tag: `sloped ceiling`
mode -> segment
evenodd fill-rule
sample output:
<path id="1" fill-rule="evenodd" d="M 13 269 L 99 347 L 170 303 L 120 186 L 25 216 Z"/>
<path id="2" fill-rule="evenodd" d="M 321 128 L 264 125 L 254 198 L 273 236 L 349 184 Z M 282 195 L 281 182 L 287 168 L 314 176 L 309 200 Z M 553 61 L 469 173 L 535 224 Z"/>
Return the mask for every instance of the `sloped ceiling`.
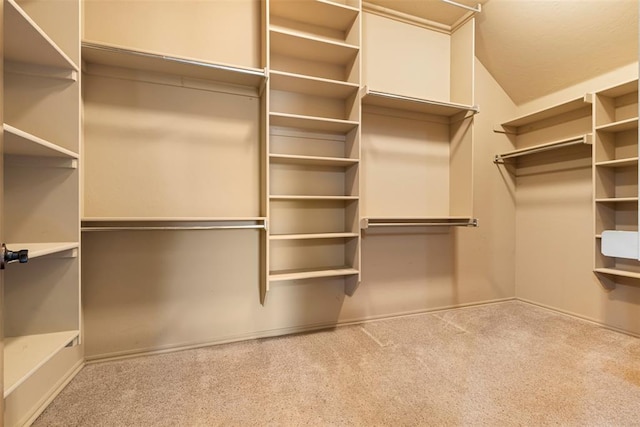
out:
<path id="1" fill-rule="evenodd" d="M 477 16 L 476 39 L 476 55 L 516 104 L 520 104 L 594 77 L 638 60 L 638 0 L 489 0 Z"/>
<path id="2" fill-rule="evenodd" d="M 521 104 L 605 73 L 638 60 L 638 19 L 639 0 L 455 0 L 470 7 L 482 3 L 482 12 L 476 15 L 476 55 L 516 104 Z M 468 11 L 439 0 L 363 0 L 363 4 L 368 3 L 422 18 L 451 25 Z"/>

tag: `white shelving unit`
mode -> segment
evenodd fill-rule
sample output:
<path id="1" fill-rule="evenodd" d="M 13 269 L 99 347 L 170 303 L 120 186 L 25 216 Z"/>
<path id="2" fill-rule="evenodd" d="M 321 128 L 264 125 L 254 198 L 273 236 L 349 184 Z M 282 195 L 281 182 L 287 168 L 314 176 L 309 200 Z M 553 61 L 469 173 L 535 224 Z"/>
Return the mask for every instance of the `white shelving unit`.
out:
<path id="1" fill-rule="evenodd" d="M 264 303 L 270 283 L 274 282 L 333 277 L 344 277 L 347 294 L 359 283 L 360 249 L 358 219 L 359 191 L 358 187 L 360 120 L 360 0 L 350 1 L 346 4 L 323 0 L 295 2 L 268 0 L 264 6 L 268 37 L 267 44 L 269 79 L 265 102 L 269 135 L 265 141 L 266 165 L 264 210 L 269 213 L 269 234 L 263 246 L 266 262 L 260 300 Z M 300 253 L 299 257 L 290 257 L 291 252 Z"/>
<path id="2" fill-rule="evenodd" d="M 594 96 L 594 129 L 595 139 L 593 151 L 594 213 L 595 222 L 594 229 L 594 269 L 605 288 L 613 288 L 618 283 L 630 281 L 636 283 L 640 277 L 640 263 L 638 259 L 640 243 L 638 228 L 638 82 L 634 80 L 620 85 L 597 92 Z"/>
<path id="3" fill-rule="evenodd" d="M 80 159 L 80 97 L 79 60 L 80 4 L 74 0 L 52 10 L 46 1 L 20 2 L 4 0 L 4 124 L 4 202 L 2 214 L 6 227 L 4 236 L 10 250 L 28 249 L 29 262 L 25 264 L 9 263 L 5 271 L 4 306 L 4 373 L 5 425 L 23 424 L 43 410 L 41 404 L 51 398 L 52 390 L 82 363 L 82 350 L 76 345 L 80 338 L 80 289 L 79 264 L 80 204 L 78 163 Z M 51 13 L 60 15 L 51 20 Z"/>

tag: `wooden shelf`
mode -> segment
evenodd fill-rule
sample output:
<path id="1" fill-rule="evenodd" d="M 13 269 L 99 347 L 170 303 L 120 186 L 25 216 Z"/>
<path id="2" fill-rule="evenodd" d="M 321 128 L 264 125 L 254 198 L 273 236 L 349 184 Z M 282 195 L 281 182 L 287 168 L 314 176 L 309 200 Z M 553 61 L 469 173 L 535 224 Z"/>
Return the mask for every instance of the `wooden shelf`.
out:
<path id="1" fill-rule="evenodd" d="M 82 57 L 85 62 L 145 71 L 149 71 L 207 80 L 230 84 L 257 88 L 261 86 L 265 80 L 265 70 L 250 68 L 218 63 L 213 63 L 185 57 L 170 56 L 154 52 L 134 50 L 123 47 L 88 41 L 82 41 Z"/>
<path id="2" fill-rule="evenodd" d="M 366 229 L 372 227 L 388 227 L 405 226 L 418 227 L 469 226 L 477 227 L 478 223 L 477 219 L 469 217 L 450 216 L 452 217 L 365 217 L 360 220 L 360 225 L 361 229 Z"/>
<path id="3" fill-rule="evenodd" d="M 597 203 L 621 203 L 636 202 L 640 199 L 637 197 L 622 197 L 618 198 L 599 198 L 595 199 L 596 204 Z"/>
<path id="4" fill-rule="evenodd" d="M 359 163 L 359 160 L 355 159 L 310 156 L 290 155 L 270 154 L 269 157 L 272 164 L 308 165 L 317 166 L 327 166 L 348 167 Z"/>
<path id="5" fill-rule="evenodd" d="M 271 70 L 269 74 L 271 89 L 299 93 L 309 95 L 324 97 L 345 99 L 356 94 L 360 88 L 357 84 L 326 79 L 307 76 L 291 73 Z"/>
<path id="6" fill-rule="evenodd" d="M 4 153 L 11 155 L 35 156 L 42 157 L 56 157 L 68 159 L 78 159 L 78 154 L 38 137 L 16 128 L 5 123 L 3 124 L 4 138 Z"/>
<path id="7" fill-rule="evenodd" d="M 4 32 L 5 36 L 4 55 L 5 61 L 9 61 L 79 71 L 78 67 L 64 52 L 34 21 L 14 0 L 5 0 L 4 17 Z"/>
<path id="8" fill-rule="evenodd" d="M 308 116 L 304 116 L 284 113 L 272 113 L 269 114 L 270 125 L 308 130 L 313 131 L 344 134 L 356 128 L 360 124 L 356 121 L 342 120 Z"/>
<path id="9" fill-rule="evenodd" d="M 359 271 L 353 268 L 346 266 L 341 267 L 321 269 L 301 269 L 291 270 L 273 271 L 269 273 L 269 282 L 282 281 L 297 280 L 318 278 L 357 275 Z"/>
<path id="10" fill-rule="evenodd" d="M 627 130 L 638 129 L 638 117 L 627 119 L 616 122 L 598 126 L 596 128 L 597 131 L 614 133 L 617 132 L 622 132 Z"/>
<path id="11" fill-rule="evenodd" d="M 360 11 L 356 8 L 326 0 L 315 0 L 299 1 L 294 4 L 289 0 L 270 0 L 270 14 L 294 21 L 299 21 L 316 26 L 328 28 L 344 32 L 351 28 Z"/>
<path id="12" fill-rule="evenodd" d="M 571 146 L 584 144 L 587 145 L 592 145 L 592 134 L 586 134 L 575 137 L 568 138 L 547 143 L 541 144 L 496 155 L 494 159 L 494 163 L 502 163 L 506 160 L 551 150 L 554 150 Z"/>
<path id="13" fill-rule="evenodd" d="M 604 96 L 612 98 L 616 98 L 625 95 L 638 91 L 638 79 L 633 80 L 598 92 L 598 95 Z"/>
<path id="14" fill-rule="evenodd" d="M 352 45 L 306 35 L 279 28 L 271 28 L 270 33 L 271 53 L 279 54 L 284 56 L 293 57 L 300 59 L 339 65 L 346 65 L 354 60 L 359 51 L 357 46 Z"/>
<path id="15" fill-rule="evenodd" d="M 602 274 L 631 278 L 636 279 L 640 279 L 640 273 L 622 270 L 611 268 L 594 268 L 594 272 Z"/>
<path id="16" fill-rule="evenodd" d="M 73 330 L 53 333 L 4 338 L 4 397 L 6 397 L 50 359 L 75 339 L 79 337 L 79 331 Z"/>
<path id="17" fill-rule="evenodd" d="M 362 95 L 362 104 L 414 112 L 450 117 L 462 113 L 469 113 L 474 114 L 479 113 L 479 107 L 460 104 L 431 100 L 411 97 L 372 90 L 365 86 Z"/>
<path id="18" fill-rule="evenodd" d="M 269 238 L 271 240 L 300 240 L 323 239 L 353 238 L 359 237 L 359 233 L 342 232 L 344 233 L 327 233 L 305 234 L 292 234 L 270 235 Z"/>
<path id="19" fill-rule="evenodd" d="M 502 128 L 510 129 L 516 133 L 518 133 L 516 129 L 523 126 L 527 125 L 546 119 L 564 114 L 584 108 L 590 104 L 586 99 L 586 97 L 581 97 L 565 102 L 525 115 L 519 117 L 501 124 Z"/>
<path id="20" fill-rule="evenodd" d="M 74 250 L 79 248 L 79 242 L 62 242 L 40 243 L 30 243 L 8 242 L 7 247 L 11 250 L 15 251 L 25 249 L 29 250 L 29 260 L 40 257 L 62 253 L 67 251 Z"/>
<path id="21" fill-rule="evenodd" d="M 334 119 L 321 117 L 297 115 L 295 114 L 270 112 L 269 116 L 270 126 L 276 126 L 294 128 L 311 131 L 324 132 L 330 133 L 345 134 L 354 129 L 360 124 L 356 121 Z"/>
<path id="22" fill-rule="evenodd" d="M 613 160 L 596 162 L 595 166 L 599 167 L 610 168 L 619 168 L 636 165 L 638 164 L 638 157 L 632 157 L 630 158 L 626 158 Z"/>
<path id="23" fill-rule="evenodd" d="M 279 200 L 302 201 L 308 200 L 311 201 L 341 201 L 358 200 L 359 196 L 324 196 L 302 195 L 270 195 L 269 198 L 271 200 Z"/>

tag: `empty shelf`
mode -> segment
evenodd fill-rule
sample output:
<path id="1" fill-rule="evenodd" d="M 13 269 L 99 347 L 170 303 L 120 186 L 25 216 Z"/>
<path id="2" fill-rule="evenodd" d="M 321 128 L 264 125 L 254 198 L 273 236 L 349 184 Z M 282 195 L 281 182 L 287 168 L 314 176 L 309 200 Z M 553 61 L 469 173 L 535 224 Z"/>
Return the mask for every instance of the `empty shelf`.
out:
<path id="1" fill-rule="evenodd" d="M 4 338 L 4 397 L 6 397 L 50 359 L 80 335 L 78 330 L 60 332 Z"/>
<path id="2" fill-rule="evenodd" d="M 596 162 L 595 165 L 599 167 L 614 168 L 620 168 L 629 166 L 633 166 L 638 164 L 638 157 L 628 158 L 620 159 L 605 161 Z"/>
<path id="3" fill-rule="evenodd" d="M 306 60 L 327 63 L 341 66 L 345 66 L 353 61 L 359 51 L 358 47 L 353 45 L 310 36 L 300 33 L 293 32 L 288 30 L 272 27 L 270 30 L 271 53 Z"/>
<path id="4" fill-rule="evenodd" d="M 300 240 L 323 239 L 352 238 L 359 237 L 359 233 L 343 232 L 341 233 L 326 233 L 304 234 L 282 234 L 270 235 L 269 238 L 271 240 Z"/>
<path id="5" fill-rule="evenodd" d="M 7 247 L 11 250 L 16 251 L 24 249 L 28 249 L 29 258 L 30 260 L 35 258 L 62 253 L 68 251 L 77 249 L 79 246 L 79 242 L 61 242 L 39 243 L 20 243 L 8 242 Z"/>
<path id="6" fill-rule="evenodd" d="M 640 279 L 640 273 L 623 270 L 612 268 L 594 268 L 594 272 L 602 274 L 631 278 L 636 279 Z"/>
<path id="7" fill-rule="evenodd" d="M 366 217 L 361 219 L 360 223 L 361 229 L 366 229 L 370 227 L 395 227 L 399 226 L 410 227 L 437 227 L 460 226 L 470 226 L 474 227 L 478 226 L 478 219 L 467 217 Z"/>
<path id="8" fill-rule="evenodd" d="M 584 144 L 588 145 L 592 144 L 592 135 L 589 134 L 579 136 L 533 146 L 496 155 L 494 159 L 494 163 L 504 163 L 504 160 L 511 159 L 541 152 L 563 148 L 576 145 Z"/>
<path id="9" fill-rule="evenodd" d="M 260 87 L 266 78 L 264 70 L 203 61 L 183 57 L 171 56 L 153 52 L 148 52 L 129 49 L 112 45 L 82 41 L 82 58 L 87 62 L 132 69 L 170 74 L 250 87 Z"/>
<path id="10" fill-rule="evenodd" d="M 356 94 L 359 89 L 359 85 L 354 83 L 350 83 L 319 78 L 272 70 L 269 74 L 271 89 L 324 97 L 345 99 L 350 96 Z"/>
<path id="11" fill-rule="evenodd" d="M 328 277 L 347 276 L 359 274 L 359 271 L 353 268 L 346 266 L 341 267 L 320 269 L 301 269 L 291 270 L 273 271 L 269 273 L 269 282 L 281 281 L 298 280 Z"/>
<path id="12" fill-rule="evenodd" d="M 301 129 L 313 131 L 326 132 L 344 134 L 352 130 L 360 124 L 356 121 L 352 121 L 326 118 L 306 116 L 302 116 L 293 114 L 281 113 L 269 113 L 270 126 L 277 126 Z"/>
<path id="13" fill-rule="evenodd" d="M 596 128 L 597 131 L 606 132 L 620 132 L 634 129 L 638 129 L 638 117 L 634 117 L 636 118 L 632 118 L 598 126 Z"/>
<path id="14" fill-rule="evenodd" d="M 78 67 L 63 51 L 31 18 L 14 0 L 5 0 L 4 17 L 4 32 L 5 36 L 4 59 L 8 61 L 66 69 L 78 71 Z"/>
<path id="15" fill-rule="evenodd" d="M 316 200 L 320 201 L 324 200 L 329 201 L 337 201 L 346 200 L 344 201 L 353 200 L 358 200 L 358 196 L 326 196 L 304 195 L 272 195 L 268 197 L 272 200 L 289 200 L 293 201 Z"/>
<path id="16" fill-rule="evenodd" d="M 362 104 L 414 112 L 450 117 L 460 113 L 467 112 L 473 114 L 479 113 L 479 107 L 460 104 L 423 99 L 371 90 L 365 86 L 362 97 Z"/>
<path id="17" fill-rule="evenodd" d="M 359 13 L 358 9 L 346 5 L 324 0 L 305 1 L 299 2 L 293 8 L 290 0 L 271 0 L 270 5 L 270 14 L 295 21 L 345 32 L 352 26 Z"/>
<path id="18" fill-rule="evenodd" d="M 272 154 L 269 157 L 272 164 L 281 164 L 304 165 L 327 166 L 351 166 L 358 163 L 358 159 L 337 158 L 331 157 L 305 156 Z"/>
<path id="19" fill-rule="evenodd" d="M 503 123 L 500 125 L 504 128 L 509 130 L 514 133 L 520 133 L 516 129 L 552 117 L 557 116 L 588 107 L 590 108 L 590 103 L 585 96 L 561 103 L 560 103 L 560 104 L 531 113 Z"/>
<path id="20" fill-rule="evenodd" d="M 612 198 L 596 198 L 595 201 L 597 203 L 621 203 L 638 202 L 639 198 L 637 197 L 616 197 Z"/>
<path id="21" fill-rule="evenodd" d="M 4 136 L 4 153 L 12 155 L 36 156 L 45 157 L 57 157 L 71 159 L 78 159 L 78 154 L 38 137 L 16 128 L 5 123 L 3 124 Z"/>

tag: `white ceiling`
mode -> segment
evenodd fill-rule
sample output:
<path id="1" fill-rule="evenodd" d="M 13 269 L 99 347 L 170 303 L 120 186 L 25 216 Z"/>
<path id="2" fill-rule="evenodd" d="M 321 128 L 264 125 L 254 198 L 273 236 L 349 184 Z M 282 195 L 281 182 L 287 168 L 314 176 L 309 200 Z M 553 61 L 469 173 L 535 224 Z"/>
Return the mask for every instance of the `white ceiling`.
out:
<path id="1" fill-rule="evenodd" d="M 638 60 L 638 19 L 639 0 L 455 0 L 470 7 L 482 4 L 482 12 L 476 15 L 476 55 L 516 104 L 520 104 L 581 82 Z M 362 0 L 373 4 L 422 18 L 451 25 L 468 11 L 449 5 L 440 0 Z"/>
<path id="2" fill-rule="evenodd" d="M 520 104 L 594 77 L 638 60 L 638 0 L 489 0 L 477 16 L 476 43 L 476 55 L 515 103 Z"/>

